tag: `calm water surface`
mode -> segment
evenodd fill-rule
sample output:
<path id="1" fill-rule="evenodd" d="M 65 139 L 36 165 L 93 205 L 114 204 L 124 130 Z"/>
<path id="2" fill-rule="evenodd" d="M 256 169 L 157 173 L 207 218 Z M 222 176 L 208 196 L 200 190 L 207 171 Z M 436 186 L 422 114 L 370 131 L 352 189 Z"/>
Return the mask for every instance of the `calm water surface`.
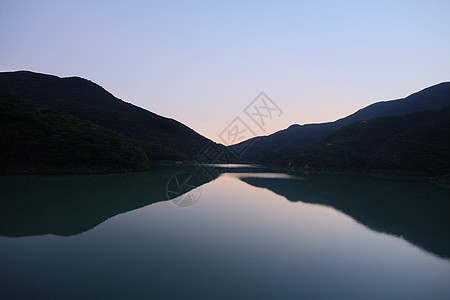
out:
<path id="1" fill-rule="evenodd" d="M 26 176 L 0 177 L 0 299 L 296 299 L 450 299 L 450 190 L 422 181 L 393 180 L 358 174 L 286 174 L 249 166 L 233 166 L 229 169 L 179 167 L 159 167 L 148 173 L 86 176 Z"/>

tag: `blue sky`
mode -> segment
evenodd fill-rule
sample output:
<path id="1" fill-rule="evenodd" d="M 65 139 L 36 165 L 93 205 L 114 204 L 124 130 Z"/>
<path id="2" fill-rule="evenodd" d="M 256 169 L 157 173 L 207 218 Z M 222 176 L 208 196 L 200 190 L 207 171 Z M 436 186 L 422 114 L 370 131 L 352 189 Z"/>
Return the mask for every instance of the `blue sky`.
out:
<path id="1" fill-rule="evenodd" d="M 423 1 L 74 1 L 41 1 L 1 0 L 0 5 L 0 71 L 29 70 L 61 76 L 78 76 L 90 79 L 122 99 L 162 115 L 176 119 L 214 140 L 219 141 L 218 135 L 237 116 L 245 116 L 243 109 L 263 90 L 283 111 L 283 115 L 267 124 L 266 131 L 256 134 L 267 134 L 297 123 L 301 124 L 335 120 L 375 101 L 399 98 L 431 85 L 450 80 L 450 1 L 435 0 Z"/>

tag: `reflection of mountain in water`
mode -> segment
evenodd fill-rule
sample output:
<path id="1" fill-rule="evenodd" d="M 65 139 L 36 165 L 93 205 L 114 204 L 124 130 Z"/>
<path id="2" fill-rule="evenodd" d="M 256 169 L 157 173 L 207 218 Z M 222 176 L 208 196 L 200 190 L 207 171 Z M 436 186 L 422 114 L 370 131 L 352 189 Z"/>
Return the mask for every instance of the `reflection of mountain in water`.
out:
<path id="1" fill-rule="evenodd" d="M 299 201 L 330 206 L 350 216 L 360 223 L 374 230 L 402 237 L 424 249 L 444 257 L 450 257 L 450 191 L 422 181 L 410 181 L 390 180 L 359 174 L 351 175 L 314 174 L 306 176 L 304 180 L 298 179 L 258 178 L 249 177 L 240 179 L 253 186 L 266 188 L 295 202 Z"/>
<path id="2" fill-rule="evenodd" d="M 152 171 L 143 173 L 79 176 L 14 176 L 0 178 L 0 235 L 14 237 L 48 234 L 67 236 L 78 234 L 89 230 L 113 216 L 146 206 L 150 204 L 185 195 L 192 189 L 216 178 L 222 170 L 208 168 L 209 174 L 201 167 L 177 166 L 169 167 L 155 167 Z M 426 250 L 444 257 L 450 257 L 450 191 L 422 181 L 400 181 L 383 179 L 360 174 L 353 175 L 311 174 L 302 179 L 286 176 L 273 176 L 265 172 L 269 170 L 246 167 L 226 170 L 237 175 L 243 181 L 255 187 L 266 188 L 295 202 L 299 201 L 330 206 L 350 216 L 362 224 L 374 230 L 402 237 Z M 192 173 L 196 179 L 177 189 L 173 184 L 186 176 Z M 253 175 L 267 175 L 254 177 Z"/>
<path id="3" fill-rule="evenodd" d="M 201 167 L 190 167 L 184 166 L 166 167 L 155 167 L 152 171 L 143 173 L 79 176 L 21 176 L 3 177 L 0 181 L 1 198 L 0 203 L 0 235 L 14 237 L 48 234 L 54 234 L 64 236 L 74 235 L 89 230 L 113 216 L 146 206 L 153 203 L 170 199 L 177 197 L 196 187 L 192 182 L 200 185 L 215 179 L 216 175 L 210 173 L 206 174 Z M 196 181 L 189 181 L 190 185 L 181 187 L 178 192 L 172 183 L 174 177 L 181 174 L 180 178 L 190 173 L 195 174 Z"/>

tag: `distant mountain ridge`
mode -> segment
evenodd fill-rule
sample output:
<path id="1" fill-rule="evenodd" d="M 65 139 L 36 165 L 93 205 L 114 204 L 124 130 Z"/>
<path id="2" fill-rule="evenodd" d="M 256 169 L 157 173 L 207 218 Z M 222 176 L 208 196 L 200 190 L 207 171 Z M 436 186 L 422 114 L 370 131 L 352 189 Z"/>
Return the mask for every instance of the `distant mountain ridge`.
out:
<path id="1" fill-rule="evenodd" d="M 299 169 L 330 170 L 383 170 L 402 174 L 414 172 L 423 172 L 428 174 L 439 175 L 450 174 L 450 106 L 432 110 L 426 110 L 398 116 L 381 117 L 354 123 L 340 129 L 312 144 L 298 149 L 282 152 L 277 155 L 268 155 L 263 158 L 264 162 Z"/>
<path id="2" fill-rule="evenodd" d="M 42 107 L 51 109 L 61 113 L 73 116 L 83 120 L 87 120 L 97 125 L 117 132 L 126 135 L 143 148 L 150 161 L 165 160 L 190 160 L 208 144 L 212 142 L 185 125 L 172 119 L 163 117 L 117 98 L 100 86 L 88 80 L 77 77 L 60 78 L 56 76 L 23 71 L 0 73 L 0 89 L 33 102 Z"/>
<path id="3" fill-rule="evenodd" d="M 332 122 L 314 124 L 298 125 L 296 124 L 270 135 L 257 137 L 247 140 L 235 145 L 230 145 L 231 148 L 239 149 L 243 143 L 251 143 L 247 150 L 242 154 L 242 158 L 251 162 L 258 162 L 263 156 L 272 155 L 276 155 L 277 152 L 285 152 L 289 150 L 309 145 L 318 140 L 330 134 L 334 131 L 343 127 L 359 121 L 369 120 L 377 117 L 401 115 L 424 110 L 434 109 L 450 105 L 450 82 L 444 82 L 439 84 L 429 87 L 402 99 L 378 102 L 368 106 L 348 116 Z"/>

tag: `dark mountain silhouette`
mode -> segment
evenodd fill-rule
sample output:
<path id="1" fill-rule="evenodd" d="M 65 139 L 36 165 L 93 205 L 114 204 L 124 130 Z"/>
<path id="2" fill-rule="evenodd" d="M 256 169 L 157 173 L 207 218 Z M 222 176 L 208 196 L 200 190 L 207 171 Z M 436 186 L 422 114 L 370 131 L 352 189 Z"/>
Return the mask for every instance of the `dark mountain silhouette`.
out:
<path id="1" fill-rule="evenodd" d="M 450 105 L 450 82 L 444 82 L 425 89 L 411 95 L 403 99 L 379 102 L 368 106 L 346 117 L 333 122 L 322 123 L 318 124 L 292 125 L 288 128 L 267 136 L 256 137 L 238 144 L 229 147 L 239 149 L 243 143 L 251 143 L 247 150 L 242 154 L 242 158 L 248 161 L 255 162 L 265 155 L 274 154 L 279 151 L 284 151 L 301 147 L 308 145 L 324 137 L 338 129 L 356 122 L 384 116 L 389 116 L 402 115 L 423 110 L 434 109 Z"/>
<path id="2" fill-rule="evenodd" d="M 44 109 L 31 102 L 12 95 L 0 90 L 0 153 L 0 174 L 11 173 L 83 173 L 137 171 L 147 169 L 149 165 L 148 159 L 142 148 L 138 146 L 129 138 L 123 135 L 89 122 L 48 109 Z"/>
<path id="3" fill-rule="evenodd" d="M 250 177 L 239 178 L 252 186 L 268 189 L 294 202 L 298 201 L 329 206 L 344 213 L 370 229 L 400 237 L 428 251 L 446 258 L 450 258 L 450 221 L 448 217 L 450 210 L 450 203 L 448 199 L 448 189 L 440 188 L 423 181 L 399 181 L 373 177 L 367 174 L 319 174 L 311 174 L 299 179 L 258 178 Z"/>
<path id="4" fill-rule="evenodd" d="M 439 175 L 450 173 L 450 106 L 434 110 L 422 111 L 405 115 L 377 118 L 366 121 L 362 121 L 342 128 L 322 139 L 310 145 L 278 157 L 266 157 L 264 161 L 296 168 L 305 168 L 325 170 L 336 169 L 370 170 L 375 169 L 410 171 L 419 171 Z"/>
<path id="5" fill-rule="evenodd" d="M 104 128 L 110 129 L 129 137 L 143 148 L 148 157 L 151 161 L 162 160 L 190 160 L 211 141 L 188 127 L 175 120 L 163 117 L 146 110 L 125 102 L 115 97 L 100 86 L 88 80 L 77 77 L 61 78 L 54 76 L 24 71 L 0 73 L 0 89 L 12 94 L 34 102 L 40 106 L 54 110 L 64 114 L 74 116 L 83 120 L 87 120 Z"/>

